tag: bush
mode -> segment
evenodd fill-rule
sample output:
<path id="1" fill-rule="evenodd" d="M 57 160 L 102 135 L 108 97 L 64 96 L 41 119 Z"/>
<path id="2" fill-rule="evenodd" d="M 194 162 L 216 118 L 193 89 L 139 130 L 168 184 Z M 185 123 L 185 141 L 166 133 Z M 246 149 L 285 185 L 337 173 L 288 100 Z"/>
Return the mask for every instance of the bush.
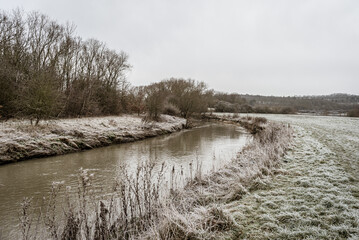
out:
<path id="1" fill-rule="evenodd" d="M 172 116 L 176 116 L 180 115 L 180 110 L 178 109 L 179 108 L 173 105 L 174 104 L 166 103 L 163 110 L 163 114 L 171 115 Z"/>
<path id="2" fill-rule="evenodd" d="M 347 114 L 348 117 L 359 117 L 359 107 L 358 107 L 356 108 L 355 108 L 349 111 Z"/>
<path id="3" fill-rule="evenodd" d="M 296 112 L 295 109 L 294 109 L 290 107 L 286 107 L 282 108 L 279 112 L 281 114 L 291 114 Z"/>
<path id="4" fill-rule="evenodd" d="M 157 121 L 160 119 L 160 115 L 163 111 L 164 105 L 168 96 L 168 91 L 165 86 L 163 82 L 159 82 L 161 83 L 155 83 L 150 85 L 146 87 L 145 91 L 147 96 L 145 101 L 147 110 L 148 118 L 149 119 Z"/>
<path id="5" fill-rule="evenodd" d="M 240 107 L 236 104 L 232 104 L 228 102 L 222 101 L 218 101 L 214 106 L 216 112 L 238 112 L 239 108 Z"/>
<path id="6" fill-rule="evenodd" d="M 267 123 L 267 119 L 263 117 L 256 117 L 253 119 L 253 123 L 258 124 L 266 124 Z"/>

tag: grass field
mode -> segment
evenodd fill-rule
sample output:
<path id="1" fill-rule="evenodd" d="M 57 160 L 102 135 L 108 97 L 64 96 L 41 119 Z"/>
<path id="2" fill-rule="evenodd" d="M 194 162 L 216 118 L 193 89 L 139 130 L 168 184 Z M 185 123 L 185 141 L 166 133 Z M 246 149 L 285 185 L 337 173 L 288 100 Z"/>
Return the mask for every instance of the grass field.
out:
<path id="1" fill-rule="evenodd" d="M 268 180 L 265 188 L 254 191 L 246 195 L 239 201 L 233 202 L 222 207 L 230 212 L 238 224 L 238 233 L 240 238 L 249 239 L 359 239 L 359 190 L 358 186 L 359 146 L 359 119 L 333 117 L 291 116 L 265 115 L 268 119 L 290 123 L 294 129 L 294 142 L 292 148 L 282 160 L 282 169 L 285 174 L 279 174 Z"/>

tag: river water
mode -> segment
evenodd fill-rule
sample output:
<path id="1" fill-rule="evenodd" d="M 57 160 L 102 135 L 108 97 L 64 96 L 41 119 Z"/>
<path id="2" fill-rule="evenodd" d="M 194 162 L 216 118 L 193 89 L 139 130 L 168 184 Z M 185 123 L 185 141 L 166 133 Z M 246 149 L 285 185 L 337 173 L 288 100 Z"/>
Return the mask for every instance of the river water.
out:
<path id="1" fill-rule="evenodd" d="M 37 159 L 6 165 L 0 167 L 0 239 L 15 239 L 19 232 L 19 225 L 18 215 L 23 197 L 31 197 L 33 206 L 42 207 L 44 197 L 48 196 L 53 182 L 64 181 L 64 186 L 70 186 L 75 189 L 78 183 L 78 173 L 80 168 L 87 169 L 95 175 L 93 184 L 95 189 L 101 189 L 101 194 L 105 194 L 110 188 L 124 164 L 130 169 L 135 169 L 138 164 L 147 161 L 154 161 L 159 167 L 164 161 L 168 168 L 188 168 L 189 164 L 195 162 L 201 162 L 203 172 L 207 172 L 220 167 L 229 162 L 241 149 L 250 137 L 242 128 L 233 125 L 217 124 L 210 124 L 176 133 L 170 135 L 162 136 L 131 143 L 116 145 L 75 153 L 60 156 Z"/>

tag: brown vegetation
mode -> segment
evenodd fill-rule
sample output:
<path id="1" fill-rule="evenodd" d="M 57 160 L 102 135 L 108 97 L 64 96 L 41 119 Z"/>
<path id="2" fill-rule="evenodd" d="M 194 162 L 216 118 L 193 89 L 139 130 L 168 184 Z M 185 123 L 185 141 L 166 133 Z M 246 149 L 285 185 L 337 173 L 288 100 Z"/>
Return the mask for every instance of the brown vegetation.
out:
<path id="1" fill-rule="evenodd" d="M 213 173 L 206 176 L 197 175 L 195 179 L 188 183 L 184 189 L 179 191 L 174 195 L 170 207 L 165 208 L 163 216 L 149 231 L 142 235 L 148 239 L 230 239 L 237 238 L 238 229 L 236 221 L 232 218 L 231 214 L 223 209 L 220 205 L 228 204 L 241 198 L 247 193 L 254 190 L 266 187 L 266 182 L 262 178 L 278 173 L 277 168 L 280 164 L 279 159 L 284 154 L 290 143 L 292 134 L 291 129 L 287 126 L 279 124 L 267 123 L 263 129 L 255 135 L 253 140 L 238 156 L 231 164 Z M 262 127 L 263 120 L 258 118 L 257 122 L 261 122 Z M 233 120 L 228 118 L 227 121 Z"/>
<path id="2" fill-rule="evenodd" d="M 353 109 L 348 112 L 347 115 L 349 117 L 359 117 L 359 107 L 357 107 Z"/>
<path id="3" fill-rule="evenodd" d="M 10 13 L 0 12 L 0 116 L 5 119 L 14 118 L 27 118 L 36 125 L 43 119 L 70 117 L 116 115 L 120 113 L 135 113 L 139 115 L 147 111 L 150 120 L 159 120 L 159 116 L 164 112 L 188 118 L 194 113 L 206 112 L 213 93 L 208 91 L 204 83 L 192 80 L 178 79 L 173 78 L 156 83 L 141 87 L 133 87 L 126 81 L 125 74 L 131 67 L 128 62 L 128 55 L 123 52 L 117 52 L 108 48 L 106 44 L 94 39 L 84 40 L 74 35 L 74 25 L 62 25 L 46 16 L 37 12 L 33 12 L 25 14 L 18 9 Z"/>
<path id="4" fill-rule="evenodd" d="M 18 9 L 10 13 L 0 12 L 0 103 L 3 107 L 0 111 L 3 118 L 18 117 L 24 116 L 35 119 L 37 124 L 40 119 L 52 117 L 102 115 L 120 113 L 123 107 L 121 103 L 123 92 L 126 91 L 125 72 L 130 69 L 127 54 L 109 49 L 105 44 L 95 39 L 83 40 L 73 34 L 75 27 L 71 25 L 62 25 L 37 12 L 25 14 Z"/>
<path id="5" fill-rule="evenodd" d="M 202 113 L 207 111 L 208 105 L 212 96 L 212 91 L 207 90 L 205 83 L 196 81 L 189 79 L 188 80 L 172 78 L 168 80 L 164 80 L 158 83 L 154 83 L 145 87 L 146 95 L 146 101 L 148 116 L 150 118 L 156 120 L 161 112 L 172 115 L 178 115 L 184 118 L 188 119 L 195 113 Z"/>
<path id="6" fill-rule="evenodd" d="M 342 114 L 356 106 L 359 100 L 359 96 L 355 95 L 341 94 L 334 94 L 322 96 L 306 96 L 284 97 L 271 96 L 251 95 L 245 94 L 247 95 L 232 93 L 230 94 L 226 93 L 216 92 L 214 95 L 213 103 L 209 105 L 214 108 L 216 112 L 247 113 L 258 113 L 281 114 L 293 114 L 298 112 L 307 113 L 314 113 L 323 115 L 334 114 Z"/>

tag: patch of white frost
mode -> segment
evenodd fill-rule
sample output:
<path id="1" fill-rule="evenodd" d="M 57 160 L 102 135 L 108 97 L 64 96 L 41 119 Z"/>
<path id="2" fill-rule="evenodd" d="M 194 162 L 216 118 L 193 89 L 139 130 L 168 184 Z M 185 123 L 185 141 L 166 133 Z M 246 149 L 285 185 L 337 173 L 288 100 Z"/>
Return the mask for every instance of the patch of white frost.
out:
<path id="1" fill-rule="evenodd" d="M 282 115 L 259 115 L 275 121 L 290 123 L 295 128 L 295 143 L 293 148 L 283 159 L 283 167 L 286 173 L 277 175 L 269 185 L 269 189 L 260 189 L 246 196 L 235 204 L 228 206 L 229 210 L 234 212 L 238 215 L 237 222 L 240 226 L 241 238 L 260 239 L 359 239 L 359 178 L 357 174 L 359 169 L 359 122 L 349 118 L 339 117 L 325 117 Z"/>
<path id="2" fill-rule="evenodd" d="M 100 141 L 106 141 L 107 138 L 113 136 L 135 136 L 141 134 L 149 130 L 162 130 L 170 132 L 181 128 L 186 123 L 185 119 L 171 116 L 163 115 L 161 122 L 143 122 L 141 117 L 134 115 L 124 115 L 122 116 L 94 117 L 65 119 L 41 121 L 39 126 L 32 126 L 29 121 L 15 120 L 4 122 L 0 122 L 0 157 L 0 161 L 7 161 L 12 160 L 8 153 L 11 151 L 13 155 L 17 151 L 20 155 L 23 150 L 26 153 L 31 152 L 35 154 L 43 151 L 47 151 L 52 148 L 59 152 L 63 151 L 66 152 L 68 148 L 77 148 L 76 140 L 81 140 L 85 144 L 89 144 L 85 141 L 99 142 L 97 145 L 101 145 Z"/>

